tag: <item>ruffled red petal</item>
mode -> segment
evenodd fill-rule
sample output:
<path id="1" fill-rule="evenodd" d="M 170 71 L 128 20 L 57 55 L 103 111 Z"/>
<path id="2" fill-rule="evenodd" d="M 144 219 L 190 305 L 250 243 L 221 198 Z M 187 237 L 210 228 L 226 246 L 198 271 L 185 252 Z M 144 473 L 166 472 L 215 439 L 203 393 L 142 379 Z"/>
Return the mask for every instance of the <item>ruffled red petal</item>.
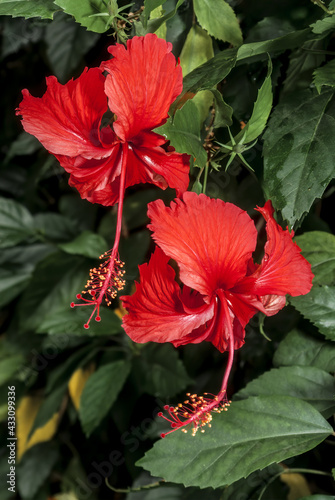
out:
<path id="1" fill-rule="evenodd" d="M 127 51 L 124 46 L 119 44 L 109 47 L 109 52 L 115 57 L 101 65 L 109 74 L 106 79 L 105 91 L 108 97 L 110 110 L 118 116 L 114 124 L 114 129 L 117 135 L 123 140 L 128 140 L 145 130 L 150 130 L 164 123 L 168 116 L 168 110 L 171 104 L 182 91 L 182 71 L 171 51 L 173 45 L 151 33 L 143 37 L 135 37 L 127 41 Z"/>
<path id="2" fill-rule="evenodd" d="M 312 280 L 314 276 L 311 270 L 311 265 L 301 254 L 301 249 L 292 239 L 294 235 L 287 230 L 283 230 L 273 217 L 274 210 L 272 206 L 271 201 L 267 201 L 263 208 L 256 208 L 266 220 L 266 230 L 268 239 L 264 248 L 264 256 L 260 266 L 254 273 L 243 280 L 236 288 L 239 292 L 246 291 L 260 296 L 271 295 L 283 295 L 288 294 L 292 296 L 304 295 L 308 293 L 312 286 Z"/>
<path id="3" fill-rule="evenodd" d="M 128 162 L 131 166 L 133 180 L 126 185 L 131 185 L 142 182 L 147 182 L 152 183 L 164 189 L 168 186 L 176 190 L 178 197 L 187 190 L 189 183 L 189 155 L 185 154 L 181 154 L 174 151 L 166 152 L 162 147 L 149 144 L 153 142 L 153 137 L 156 136 L 162 140 L 161 136 L 153 133 L 140 134 L 147 139 L 142 141 L 140 145 L 128 143 L 132 152 L 129 156 Z"/>
<path id="4" fill-rule="evenodd" d="M 123 326 L 126 332 L 133 341 L 141 343 L 152 341 L 160 343 L 165 342 L 171 342 L 175 345 L 181 345 L 183 337 L 208 321 L 213 317 L 214 309 L 213 305 L 206 305 L 199 294 L 191 294 L 189 290 L 182 293 L 175 279 L 175 272 L 168 264 L 169 258 L 157 247 L 148 264 L 140 265 L 140 283 L 136 283 L 136 292 L 131 296 L 122 296 L 123 305 L 128 312 L 123 319 Z"/>
<path id="5" fill-rule="evenodd" d="M 205 296 L 211 297 L 217 289 L 228 290 L 246 274 L 248 262 L 255 248 L 257 235 L 256 228 L 247 213 L 234 205 L 186 191 L 181 199 L 173 201 L 170 207 L 166 207 L 160 199 L 149 204 L 148 213 L 151 223 L 148 227 L 153 231 L 153 238 L 168 256 L 176 261 L 180 270 L 180 278 L 183 283 L 196 290 Z"/>
<path id="6" fill-rule="evenodd" d="M 115 186 L 116 179 L 120 176 L 122 161 L 122 150 L 121 143 L 117 142 L 111 150 L 109 158 L 97 159 L 88 159 L 78 156 L 73 158 L 61 155 L 55 155 L 63 168 L 70 174 L 69 185 L 76 188 L 82 198 L 87 200 L 92 203 L 97 203 L 107 206 L 111 206 L 118 202 L 119 194 L 118 186 Z"/>
<path id="7" fill-rule="evenodd" d="M 107 110 L 107 100 L 104 90 L 105 79 L 98 67 L 89 70 L 86 68 L 78 79 L 70 81 L 64 85 L 60 84 L 54 76 L 46 78 L 47 86 L 45 94 L 40 98 L 33 97 L 26 89 L 22 91 L 23 99 L 17 110 L 17 114 L 22 116 L 22 123 L 25 130 L 36 137 L 49 152 L 73 157 L 80 155 L 88 159 L 93 158 L 99 159 L 106 157 L 110 154 L 109 147 L 104 148 L 99 139 L 99 129 L 102 116 Z"/>

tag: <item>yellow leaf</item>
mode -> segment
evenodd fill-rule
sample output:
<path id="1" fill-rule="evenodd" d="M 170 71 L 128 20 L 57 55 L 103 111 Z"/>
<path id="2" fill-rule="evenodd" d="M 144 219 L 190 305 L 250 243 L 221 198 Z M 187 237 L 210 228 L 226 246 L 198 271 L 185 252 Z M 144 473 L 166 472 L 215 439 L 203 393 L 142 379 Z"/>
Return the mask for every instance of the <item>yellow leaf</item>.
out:
<path id="1" fill-rule="evenodd" d="M 29 448 L 38 443 L 48 441 L 53 437 L 56 431 L 58 422 L 59 413 L 57 411 L 44 426 L 36 429 L 30 438 L 28 439 L 29 434 L 43 400 L 43 398 L 36 396 L 25 396 L 21 401 L 18 407 L 16 416 L 17 430 L 17 454 L 18 462 L 22 456 Z"/>
<path id="2" fill-rule="evenodd" d="M 78 500 L 78 497 L 74 494 L 76 493 L 70 492 L 65 493 L 57 494 L 50 499 L 51 500 Z"/>
<path id="3" fill-rule="evenodd" d="M 88 379 L 91 376 L 95 369 L 95 364 L 91 363 L 88 367 L 84 369 L 80 368 L 75 371 L 72 376 L 68 384 L 69 393 L 72 401 L 76 409 L 79 410 L 81 394 Z"/>
<path id="4" fill-rule="evenodd" d="M 299 499 L 303 497 L 313 495 L 309 488 L 308 484 L 304 476 L 300 474 L 294 473 L 281 474 L 280 479 L 286 484 L 287 484 L 290 490 L 288 495 L 287 500 L 295 500 Z"/>

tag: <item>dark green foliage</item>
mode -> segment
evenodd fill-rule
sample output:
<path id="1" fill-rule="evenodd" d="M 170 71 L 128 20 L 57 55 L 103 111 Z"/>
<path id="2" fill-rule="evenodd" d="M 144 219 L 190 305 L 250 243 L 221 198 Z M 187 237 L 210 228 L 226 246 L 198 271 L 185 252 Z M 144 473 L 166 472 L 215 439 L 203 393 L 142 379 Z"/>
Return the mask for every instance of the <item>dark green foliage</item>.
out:
<path id="1" fill-rule="evenodd" d="M 41 433 L 57 414 L 53 437 L 28 448 L 17 465 L 16 497 L 4 485 L 0 498 L 30 500 L 87 500 L 125 499 L 130 500 L 287 500 L 290 488 L 279 478 L 297 468 L 307 481 L 310 494 L 300 500 L 335 500 L 332 476 L 335 351 L 335 258 L 334 213 L 335 142 L 334 63 L 335 2 L 281 1 L 147 0 L 129 5 L 126 0 L 0 0 L 1 53 L 0 66 L 4 88 L 1 95 L 0 230 L 0 400 L 1 438 L 7 439 L 7 387 L 16 386 L 16 409 L 24 396 L 43 398 L 28 434 L 31 438 Z M 46 76 L 53 75 L 62 83 L 107 59 L 107 45 L 154 31 L 172 43 L 175 56 L 179 56 L 192 26 L 204 31 L 214 56 L 188 73 L 183 82 L 183 92 L 171 106 L 169 120 L 158 130 L 177 151 L 191 155 L 190 189 L 237 204 L 253 217 L 263 240 L 262 223 L 253 208 L 271 198 L 279 222 L 297 232 L 295 239 L 315 274 L 312 291 L 307 295 L 288 299 L 289 305 L 273 318 L 253 318 L 246 330 L 245 345 L 237 351 L 229 383 L 230 410 L 213 416 L 212 427 L 194 436 L 177 431 L 160 440 L 159 434 L 170 429 L 168 422 L 156 416 L 166 403 L 173 406 L 186 399 L 185 392 L 218 391 L 227 357 L 206 342 L 175 349 L 171 344 L 134 344 L 123 331 L 119 298 L 100 311 L 102 322 L 91 321 L 89 330 L 83 328 L 93 310 L 89 307 L 69 307 L 86 285 L 90 269 L 100 265 L 99 257 L 113 245 L 116 222 L 116 208 L 91 205 L 68 185 L 68 175 L 35 138 L 23 132 L 15 110 L 21 99 L 21 90 L 26 87 L 35 97 L 44 94 Z M 176 196 L 174 190 L 163 191 L 149 184 L 128 188 L 124 202 L 120 257 L 125 263 L 126 286 L 120 295 L 133 293 L 139 265 L 147 262 L 154 246 L 147 226 L 147 203 L 162 198 L 166 204 Z M 201 90 L 211 91 L 207 110 L 191 97 Z M 0 455 L 0 476 L 8 474 L 7 456 Z M 68 388 L 76 378 L 76 399 Z M 104 484 L 106 478 L 120 492 L 113 492 Z M 185 64 L 191 66 L 192 50 Z M 262 259 L 257 247 L 255 259 Z"/>

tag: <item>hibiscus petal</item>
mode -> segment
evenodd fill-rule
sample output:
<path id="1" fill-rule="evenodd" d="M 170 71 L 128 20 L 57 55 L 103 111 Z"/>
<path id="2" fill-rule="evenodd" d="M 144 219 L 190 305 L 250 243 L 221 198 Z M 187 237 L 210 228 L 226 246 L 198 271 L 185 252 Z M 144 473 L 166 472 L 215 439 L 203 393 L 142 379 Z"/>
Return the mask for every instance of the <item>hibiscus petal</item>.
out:
<path id="1" fill-rule="evenodd" d="M 92 203 L 98 203 L 105 206 L 111 206 L 118 202 L 119 196 L 119 177 L 121 172 L 122 156 L 122 149 L 120 143 L 115 143 L 114 147 L 111 149 L 109 158 L 97 159 L 86 159 L 80 156 L 74 158 L 60 155 L 55 155 L 63 168 L 70 174 L 69 185 L 76 188 L 82 198 L 87 200 Z"/>
<path id="2" fill-rule="evenodd" d="M 185 300 L 187 306 L 185 311 L 180 288 L 175 279 L 175 272 L 168 264 L 169 258 L 157 247 L 148 264 L 140 265 L 140 283 L 136 283 L 136 292 L 131 296 L 122 296 L 123 305 L 128 312 L 123 318 L 123 326 L 126 332 L 133 341 L 141 343 L 152 341 L 160 343 L 171 342 L 175 345 L 181 345 L 183 337 L 212 318 L 214 308 L 204 303 L 199 295 L 191 299 L 189 295 Z"/>
<path id="3" fill-rule="evenodd" d="M 45 94 L 40 98 L 32 97 L 26 88 L 22 91 L 23 99 L 17 110 L 17 114 L 22 116 L 22 123 L 25 131 L 35 136 L 49 152 L 73 157 L 79 155 L 89 158 L 102 158 L 109 155 L 109 149 L 102 148 L 99 138 L 99 129 L 102 116 L 108 109 L 106 96 L 104 92 L 104 85 L 105 79 L 98 67 L 88 70 L 86 68 L 78 79 L 69 81 L 66 85 L 60 84 L 54 76 L 46 78 L 47 88 Z"/>
<path id="4" fill-rule="evenodd" d="M 128 140 L 137 135 L 140 131 L 149 130 L 164 123 L 168 116 L 168 110 L 171 104 L 182 91 L 182 71 L 171 51 L 173 45 L 151 33 L 143 37 L 135 37 L 127 42 L 127 51 L 124 46 L 119 44 L 109 47 L 109 52 L 115 57 L 109 61 L 102 63 L 102 67 L 110 73 L 106 79 L 105 91 L 109 99 L 110 110 L 118 116 L 113 127 L 118 136 L 123 140 Z"/>
<path id="5" fill-rule="evenodd" d="M 218 289 L 229 289 L 246 274 L 247 265 L 255 248 L 257 234 L 255 226 L 247 213 L 234 205 L 190 192 L 186 192 L 181 200 L 176 199 L 169 207 L 165 207 L 161 199 L 149 204 L 148 215 L 152 222 L 148 227 L 153 231 L 153 238 L 166 254 L 177 262 L 180 270 L 180 278 L 183 283 L 205 295 L 210 296 Z"/>
<path id="6" fill-rule="evenodd" d="M 132 147 L 133 157 L 127 161 L 132 165 L 132 175 L 134 180 L 133 184 L 141 182 L 150 182 L 164 189 L 168 186 L 175 189 L 178 197 L 185 192 L 189 184 L 189 156 L 185 154 L 181 154 L 174 151 L 167 152 L 160 146 L 150 146 L 150 142 L 153 142 L 152 136 L 157 136 L 157 134 L 149 133 L 145 133 L 148 142 L 143 141 L 141 146 L 137 146 Z"/>
<path id="7" fill-rule="evenodd" d="M 248 289 L 250 293 L 261 296 L 270 295 L 283 295 L 288 294 L 295 296 L 307 294 L 311 290 L 313 275 L 310 264 L 301 254 L 301 250 L 297 244 L 292 240 L 293 236 L 287 229 L 283 230 L 277 223 L 273 217 L 274 212 L 271 201 L 267 201 L 263 208 L 256 208 L 266 220 L 266 228 L 268 239 L 264 248 L 265 253 L 261 264 L 255 273 L 245 279 L 238 288 L 240 291 Z"/>

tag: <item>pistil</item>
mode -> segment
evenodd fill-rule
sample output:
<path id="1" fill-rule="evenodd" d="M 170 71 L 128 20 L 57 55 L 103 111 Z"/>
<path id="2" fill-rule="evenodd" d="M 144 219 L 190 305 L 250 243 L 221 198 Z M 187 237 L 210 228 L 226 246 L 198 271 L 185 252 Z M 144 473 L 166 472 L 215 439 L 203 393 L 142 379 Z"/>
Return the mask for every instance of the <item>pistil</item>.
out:
<path id="1" fill-rule="evenodd" d="M 119 291 L 123 289 L 125 285 L 125 281 L 123 277 L 125 273 L 124 267 L 124 263 L 120 260 L 118 251 L 121 235 L 123 204 L 125 188 L 126 169 L 127 163 L 128 147 L 127 143 L 123 143 L 122 148 L 122 161 L 120 177 L 119 195 L 117 217 L 117 221 L 115 237 L 113 248 L 99 257 L 106 260 L 98 267 L 90 269 L 90 277 L 85 286 L 85 289 L 75 297 L 84 303 L 77 304 L 72 302 L 70 307 L 87 306 L 95 306 L 88 320 L 84 325 L 84 328 L 88 329 L 91 321 L 94 316 L 96 321 L 101 321 L 100 312 L 100 306 L 103 301 L 109 306 Z M 83 294 L 88 294 L 90 298 L 83 297 Z"/>

